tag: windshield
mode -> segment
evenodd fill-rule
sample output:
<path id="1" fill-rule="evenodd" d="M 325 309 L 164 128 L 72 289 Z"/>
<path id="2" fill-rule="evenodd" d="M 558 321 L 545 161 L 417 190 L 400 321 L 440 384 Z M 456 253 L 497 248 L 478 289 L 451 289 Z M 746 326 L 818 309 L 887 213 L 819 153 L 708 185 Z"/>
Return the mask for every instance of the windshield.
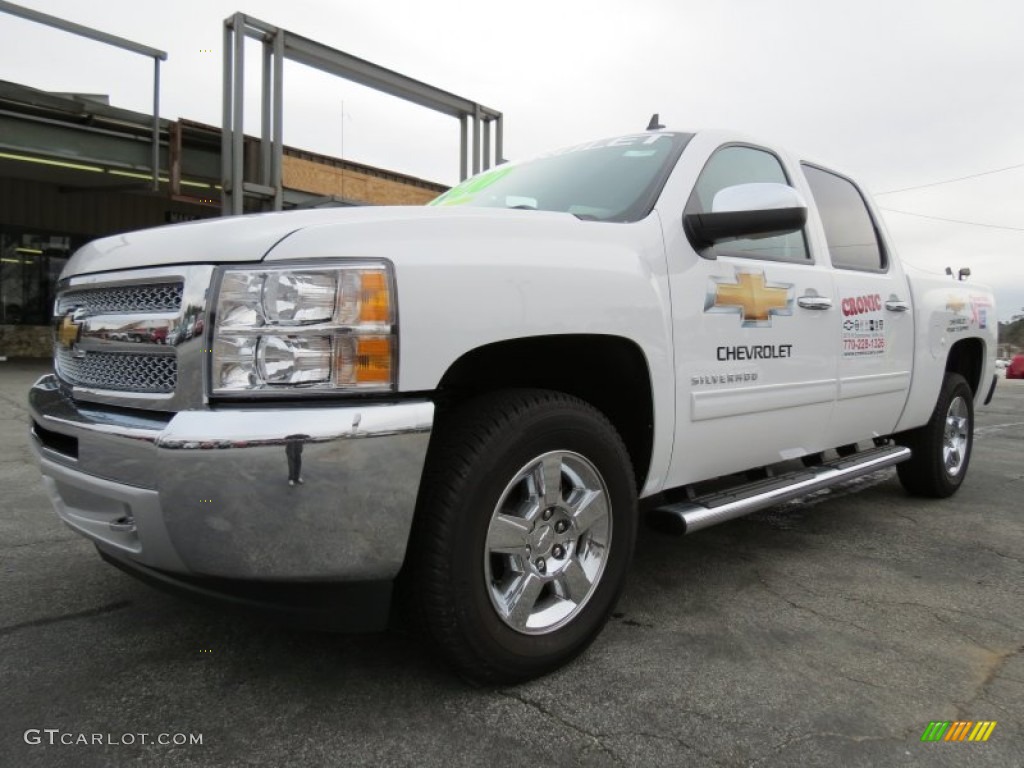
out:
<path id="1" fill-rule="evenodd" d="M 582 219 L 621 222 L 637 221 L 649 214 L 675 163 L 692 134 L 674 133 L 647 133 L 606 139 L 573 146 L 518 163 L 502 165 L 466 180 L 429 203 L 438 206 L 462 205 L 567 212 Z"/>

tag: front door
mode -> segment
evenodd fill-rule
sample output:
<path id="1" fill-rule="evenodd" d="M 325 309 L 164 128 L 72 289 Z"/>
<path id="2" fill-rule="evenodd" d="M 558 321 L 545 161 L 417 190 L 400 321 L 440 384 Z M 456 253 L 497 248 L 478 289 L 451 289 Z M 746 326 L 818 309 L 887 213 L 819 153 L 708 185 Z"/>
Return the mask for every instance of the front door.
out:
<path id="1" fill-rule="evenodd" d="M 836 393 L 835 316 L 833 274 L 827 263 L 815 263 L 803 231 L 779 237 L 737 240 L 715 246 L 698 257 L 687 239 L 667 236 L 676 359 L 676 433 L 668 487 L 816 452 L 827 447 L 827 435 Z M 709 211 L 715 193 L 730 185 L 758 182 L 792 183 L 779 158 L 769 150 L 745 145 L 726 145 L 713 152 L 701 172 L 687 204 L 687 212 Z"/>

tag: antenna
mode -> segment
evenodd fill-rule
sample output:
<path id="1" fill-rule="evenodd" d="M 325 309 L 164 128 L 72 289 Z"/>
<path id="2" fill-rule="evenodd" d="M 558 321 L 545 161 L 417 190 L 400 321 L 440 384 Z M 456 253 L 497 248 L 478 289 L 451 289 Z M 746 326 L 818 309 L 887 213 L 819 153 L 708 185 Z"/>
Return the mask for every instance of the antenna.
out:
<path id="1" fill-rule="evenodd" d="M 666 126 L 660 123 L 659 118 L 659 113 L 654 113 L 651 118 L 646 130 L 651 131 L 655 130 L 664 129 Z"/>

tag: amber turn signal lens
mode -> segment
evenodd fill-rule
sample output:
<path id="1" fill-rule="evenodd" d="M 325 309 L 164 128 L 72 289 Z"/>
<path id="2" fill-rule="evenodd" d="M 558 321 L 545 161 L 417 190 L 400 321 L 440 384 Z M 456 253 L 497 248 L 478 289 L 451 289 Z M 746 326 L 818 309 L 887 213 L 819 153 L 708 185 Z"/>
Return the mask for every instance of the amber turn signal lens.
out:
<path id="1" fill-rule="evenodd" d="M 385 323 L 390 321 L 390 295 L 387 277 L 383 271 L 361 271 L 360 323 Z"/>
<path id="2" fill-rule="evenodd" d="M 355 381 L 360 384 L 381 383 L 390 382 L 392 361 L 391 344 L 391 338 L 369 337 L 356 339 L 356 362 Z"/>

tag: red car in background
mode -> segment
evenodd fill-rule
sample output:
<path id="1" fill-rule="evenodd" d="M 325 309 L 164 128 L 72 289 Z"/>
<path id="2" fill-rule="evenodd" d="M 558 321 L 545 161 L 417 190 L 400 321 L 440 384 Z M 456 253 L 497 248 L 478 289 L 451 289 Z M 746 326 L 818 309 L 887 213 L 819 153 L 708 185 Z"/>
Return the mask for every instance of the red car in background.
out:
<path id="1" fill-rule="evenodd" d="M 1006 379 L 1024 379 L 1024 354 L 1015 355 L 1006 369 Z"/>

